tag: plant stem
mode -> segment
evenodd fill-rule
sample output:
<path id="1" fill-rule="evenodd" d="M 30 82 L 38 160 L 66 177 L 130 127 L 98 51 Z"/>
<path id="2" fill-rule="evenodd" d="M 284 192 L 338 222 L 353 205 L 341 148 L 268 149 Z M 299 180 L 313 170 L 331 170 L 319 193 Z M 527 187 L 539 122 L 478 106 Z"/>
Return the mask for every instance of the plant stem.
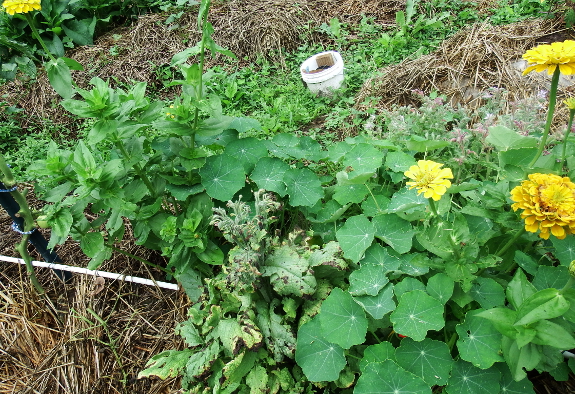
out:
<path id="1" fill-rule="evenodd" d="M 512 245 L 516 242 L 519 237 L 525 233 L 525 229 L 524 226 L 521 230 L 517 231 L 513 237 L 500 249 L 495 253 L 496 256 L 501 257 L 505 254 Z"/>
<path id="2" fill-rule="evenodd" d="M 139 261 L 145 264 L 160 270 L 166 273 L 172 274 L 169 270 L 142 258 L 125 251 L 118 248 L 114 246 L 110 247 L 115 251 L 120 253 L 124 255 Z"/>
<path id="3" fill-rule="evenodd" d="M 566 133 L 564 137 L 562 153 L 562 164 L 561 171 L 566 165 L 566 151 L 567 141 L 569 134 L 570 134 L 573 122 L 573 119 L 575 115 L 575 109 L 570 109 L 568 124 Z"/>
<path id="4" fill-rule="evenodd" d="M 35 26 L 32 18 L 30 14 L 25 12 L 25 16 L 28 23 L 32 31 L 32 35 L 36 38 L 48 56 L 53 62 L 56 62 L 56 58 L 52 55 L 51 51 L 46 46 L 44 41 L 39 34 Z"/>
<path id="5" fill-rule="evenodd" d="M 429 205 L 431 212 L 434 216 L 439 216 L 435 205 L 435 201 L 431 198 L 428 198 Z"/>
<path id="6" fill-rule="evenodd" d="M 155 192 L 154 188 L 152 184 L 144 172 L 142 168 L 139 163 L 134 163 L 133 168 L 138 176 L 144 183 L 152 196 L 155 196 Z M 129 154 L 126 150 L 122 142 L 117 140 L 116 145 L 126 160 L 130 158 Z"/>
<path id="7" fill-rule="evenodd" d="M 203 74 L 205 62 L 205 34 L 204 28 L 207 22 L 208 12 L 210 5 L 208 0 L 207 9 L 201 23 L 199 27 L 202 33 L 202 39 L 200 45 L 200 53 L 199 51 L 200 60 L 199 64 L 200 76 L 196 90 L 196 100 L 201 100 L 203 93 Z M 199 122 L 199 108 L 196 106 L 194 113 L 194 134 L 197 129 Z M 194 141 L 194 137 L 192 134 L 192 141 Z"/>
<path id="8" fill-rule="evenodd" d="M 560 75 L 560 70 L 557 66 L 552 76 L 547 118 L 543 136 L 542 136 L 537 153 L 528 166 L 528 168 L 532 168 L 541 155 L 545 147 L 546 141 L 549 134 L 554 113 L 556 102 L 557 89 Z"/>

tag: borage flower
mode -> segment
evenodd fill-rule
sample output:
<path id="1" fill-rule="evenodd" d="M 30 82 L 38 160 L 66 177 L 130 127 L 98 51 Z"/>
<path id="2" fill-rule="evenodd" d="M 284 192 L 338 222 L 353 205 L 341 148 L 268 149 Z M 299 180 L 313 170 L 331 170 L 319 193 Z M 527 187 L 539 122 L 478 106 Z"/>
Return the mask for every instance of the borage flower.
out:
<path id="1" fill-rule="evenodd" d="M 524 181 L 511 191 L 511 199 L 516 202 L 512 205 L 513 210 L 522 209 L 521 218 L 525 220 L 525 230 L 534 233 L 540 230 L 539 237 L 546 239 L 552 234 L 559 239 L 564 239 L 566 235 L 574 232 L 575 228 L 575 184 L 567 177 L 562 177 L 551 174 L 534 173 L 529 175 L 529 179 Z"/>
<path id="2" fill-rule="evenodd" d="M 523 57 L 530 65 L 524 70 L 523 75 L 525 75 L 532 71 L 540 72 L 546 70 L 549 75 L 552 75 L 558 66 L 561 74 L 568 75 L 575 74 L 575 41 L 571 40 L 567 40 L 563 42 L 556 42 L 549 44 L 543 44 L 526 51 Z"/>
<path id="3" fill-rule="evenodd" d="M 452 179 L 453 175 L 451 169 L 447 168 L 442 169 L 443 164 L 438 163 L 428 160 L 419 160 L 417 165 L 411 166 L 409 170 L 404 172 L 405 176 L 413 180 L 412 182 L 406 182 L 406 185 L 410 186 L 410 189 L 417 188 L 418 190 L 418 194 L 424 193 L 424 198 L 431 198 L 435 201 L 439 201 L 441 197 L 451 185 L 451 183 L 448 179 Z"/>
<path id="4" fill-rule="evenodd" d="M 34 10 L 41 10 L 41 0 L 5 0 L 2 5 L 6 10 L 7 13 L 11 15 L 30 12 Z"/>

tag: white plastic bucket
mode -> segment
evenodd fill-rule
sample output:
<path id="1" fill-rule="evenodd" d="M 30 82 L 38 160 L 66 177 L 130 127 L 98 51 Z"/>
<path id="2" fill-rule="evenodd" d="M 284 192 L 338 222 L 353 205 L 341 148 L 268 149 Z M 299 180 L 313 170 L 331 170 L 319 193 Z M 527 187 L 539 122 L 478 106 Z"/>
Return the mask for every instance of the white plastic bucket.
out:
<path id="1" fill-rule="evenodd" d="M 301 77 L 311 92 L 317 94 L 329 95 L 333 89 L 337 89 L 341 87 L 344 79 L 344 62 L 338 51 L 325 51 L 317 54 L 305 60 L 300 67 Z M 317 57 L 331 53 L 334 64 L 328 68 L 318 71 Z"/>

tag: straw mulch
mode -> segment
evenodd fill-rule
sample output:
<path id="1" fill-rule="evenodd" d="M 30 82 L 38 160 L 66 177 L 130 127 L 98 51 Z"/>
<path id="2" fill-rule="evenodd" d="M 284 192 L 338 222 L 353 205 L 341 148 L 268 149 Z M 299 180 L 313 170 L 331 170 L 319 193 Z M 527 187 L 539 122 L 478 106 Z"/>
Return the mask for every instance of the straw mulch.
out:
<path id="1" fill-rule="evenodd" d="M 484 92 L 491 87 L 506 88 L 509 101 L 517 101 L 531 96 L 538 91 L 549 88 L 549 79 L 539 73 L 532 73 L 522 77 L 520 65 L 513 66 L 514 62 L 520 60 L 523 53 L 557 31 L 560 21 L 537 19 L 504 26 L 493 26 L 487 23 L 475 24 L 459 32 L 441 44 L 436 51 L 416 59 L 407 59 L 401 63 L 383 68 L 380 75 L 365 82 L 357 98 L 357 107 L 365 109 L 363 104 L 367 98 L 376 97 L 375 107 L 389 109 L 396 105 L 418 104 L 411 93 L 415 88 L 425 92 L 438 91 L 447 96 L 453 105 L 462 104 L 469 108 L 476 108 L 482 104 Z M 572 80 L 565 79 L 559 90 L 560 97 L 573 90 Z"/>
<path id="2" fill-rule="evenodd" d="M 0 261 L 0 394 L 38 394 L 106 394 L 110 393 L 135 394 L 165 394 L 178 392 L 180 382 L 176 379 L 161 380 L 135 379 L 152 356 L 169 349 L 181 349 L 184 345 L 180 337 L 174 334 L 175 323 L 186 320 L 189 299 L 182 292 L 76 274 L 66 285 L 48 268 L 36 268 L 37 275 L 47 294 L 39 297 L 30 283 L 23 265 Z M 118 254 L 102 266 L 102 270 L 161 280 L 165 280 L 162 274 L 147 269 L 142 263 Z M 0 220 L 0 254 L 14 256 L 13 247 L 19 240 L 19 235 L 10 230 L 10 219 L 4 215 Z M 68 243 L 58 249 L 58 253 L 67 265 L 86 266 L 86 258 L 75 243 Z M 135 255 L 161 263 L 160 259 L 145 249 L 126 242 L 121 248 Z M 97 322 L 90 309 L 106 322 L 108 332 Z M 42 260 L 34 252 L 34 260 Z"/>

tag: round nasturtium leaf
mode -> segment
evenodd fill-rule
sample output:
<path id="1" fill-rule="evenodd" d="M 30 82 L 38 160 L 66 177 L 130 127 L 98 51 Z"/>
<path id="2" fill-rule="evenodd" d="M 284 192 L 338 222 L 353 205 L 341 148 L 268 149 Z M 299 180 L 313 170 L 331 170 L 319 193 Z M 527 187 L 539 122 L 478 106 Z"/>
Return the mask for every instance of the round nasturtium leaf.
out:
<path id="1" fill-rule="evenodd" d="M 453 363 L 448 346 L 445 342 L 437 341 L 427 338 L 420 342 L 416 342 L 409 338 L 404 338 L 395 353 L 396 363 L 408 371 L 413 373 L 423 379 L 429 386 L 438 385 L 445 385 L 450 375 Z"/>
<path id="2" fill-rule="evenodd" d="M 454 289 L 454 281 L 447 275 L 443 273 L 438 273 L 433 276 L 428 280 L 427 287 L 427 293 L 439 301 L 444 304 L 450 299 L 453 293 Z"/>
<path id="3" fill-rule="evenodd" d="M 282 197 L 286 195 L 287 192 L 286 185 L 283 180 L 285 173 L 290 167 L 281 159 L 273 157 L 263 157 L 257 162 L 253 171 L 249 177 L 257 184 L 258 188 L 278 193 Z"/>
<path id="4" fill-rule="evenodd" d="M 486 369 L 490 367 L 496 362 L 504 361 L 501 354 L 501 342 L 502 334 L 497 331 L 489 320 L 475 316 L 483 310 L 478 308 L 478 310 L 470 311 L 466 314 L 464 323 L 457 325 L 456 330 L 459 337 L 457 344 L 457 348 L 462 359 L 471 363 L 475 366 L 482 369 Z"/>
<path id="5" fill-rule="evenodd" d="M 211 197 L 223 201 L 227 201 L 231 199 L 237 191 L 239 191 L 245 184 L 245 174 L 242 166 L 238 166 L 234 158 L 224 154 L 208 157 L 206 162 L 199 172 L 202 179 L 202 184 L 205 186 L 207 194 Z"/>
<path id="6" fill-rule="evenodd" d="M 390 317 L 390 319 L 394 326 L 394 330 L 399 334 L 409 337 L 417 341 L 422 341 L 426 336 L 428 330 L 437 330 L 442 329 L 445 323 L 443 315 L 444 307 L 441 303 L 421 290 L 416 290 L 405 293 L 401 297 L 397 307 Z"/>
<path id="7" fill-rule="evenodd" d="M 382 164 L 384 156 L 382 152 L 370 144 L 361 143 L 356 145 L 348 152 L 346 154 L 343 161 L 344 166 L 353 168 L 352 169 L 357 173 L 375 172 Z"/>
<path id="8" fill-rule="evenodd" d="M 302 369 L 307 378 L 312 382 L 327 381 L 333 381 L 339 378 L 340 371 L 346 366 L 346 360 L 343 349 L 339 346 L 326 340 L 322 335 L 321 325 L 317 317 L 316 317 L 300 327 L 298 331 L 295 358 L 297 363 Z"/>
<path id="9" fill-rule="evenodd" d="M 339 288 L 335 288 L 323 303 L 318 318 L 320 322 L 323 336 L 329 341 L 347 349 L 354 345 L 360 344 L 364 342 L 367 331 L 368 321 L 365 315 L 363 308 L 355 302 L 352 296 Z"/>
<path id="10" fill-rule="evenodd" d="M 348 291 L 354 296 L 369 295 L 374 296 L 378 294 L 379 292 L 389 281 L 386 273 L 379 264 L 361 264 L 360 268 L 352 272 L 349 278 L 350 284 Z"/>
<path id="11" fill-rule="evenodd" d="M 267 148 L 263 142 L 253 137 L 249 137 L 245 138 L 241 138 L 229 143 L 226 148 L 225 153 L 237 159 L 237 164 L 241 164 L 247 173 L 251 172 L 260 158 L 268 157 L 268 152 Z"/>
<path id="12" fill-rule="evenodd" d="M 375 230 L 371 222 L 364 215 L 359 215 L 348 218 L 344 225 L 336 232 L 336 237 L 344 253 L 345 257 L 357 263 L 362 257 L 367 248 L 372 244 L 374 238 Z"/>
<path id="13" fill-rule="evenodd" d="M 482 308 L 488 309 L 504 305 L 505 299 L 505 293 L 503 287 L 493 279 L 489 278 L 478 277 L 472 287 L 470 294 L 472 298 L 480 304 Z"/>
<path id="14" fill-rule="evenodd" d="M 360 362 L 360 371 L 365 372 L 368 364 L 373 363 L 380 363 L 388 359 L 394 361 L 395 361 L 395 349 L 390 342 L 385 341 L 378 344 L 369 346 L 365 349 L 363 357 Z"/>
<path id="15" fill-rule="evenodd" d="M 354 296 L 354 300 L 360 304 L 364 309 L 368 313 L 375 319 L 380 319 L 389 312 L 394 310 L 396 306 L 393 296 L 393 285 L 390 283 L 385 286 L 377 295 L 373 296 L 366 295 L 362 296 Z"/>
<path id="16" fill-rule="evenodd" d="M 453 365 L 451 376 L 445 389 L 448 394 L 491 394 L 500 392 L 500 379 L 501 375 L 498 369 L 494 366 L 485 370 L 480 369 L 465 361 L 460 359 Z"/>
<path id="17" fill-rule="evenodd" d="M 307 168 L 293 168 L 295 169 L 290 169 L 285 172 L 283 180 L 287 187 L 287 192 L 292 206 L 300 206 L 313 207 L 324 195 L 324 191 L 321 186 L 321 182 L 317 175 Z"/>
<path id="18" fill-rule="evenodd" d="M 417 376 L 407 371 L 391 360 L 386 360 L 380 363 L 370 363 L 366 365 L 363 372 L 358 381 L 354 390 L 354 394 L 432 394 L 430 386 Z"/>

